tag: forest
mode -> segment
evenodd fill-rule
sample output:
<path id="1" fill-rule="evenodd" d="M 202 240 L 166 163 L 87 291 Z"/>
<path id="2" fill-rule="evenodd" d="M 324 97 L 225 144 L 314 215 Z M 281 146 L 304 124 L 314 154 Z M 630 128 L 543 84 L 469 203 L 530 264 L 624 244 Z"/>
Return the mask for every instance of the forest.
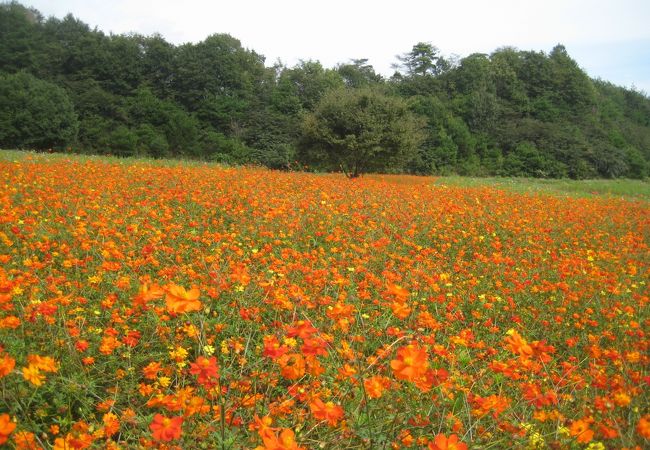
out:
<path id="1" fill-rule="evenodd" d="M 366 172 L 486 176 L 521 176 L 547 178 L 646 178 L 650 173 L 650 99 L 647 94 L 589 77 L 560 43 L 546 53 L 501 46 L 490 54 L 476 53 L 462 58 L 447 56 L 432 43 L 420 42 L 396 57 L 395 73 L 387 78 L 376 72 L 366 59 L 351 59 L 330 68 L 310 59 L 290 67 L 280 63 L 265 66 L 265 58 L 230 35 L 216 33 L 199 42 L 174 45 L 160 35 L 106 34 L 69 14 L 65 18 L 45 17 L 37 11 L 14 2 L 0 4 L 0 148 L 46 150 L 122 156 L 196 159 L 231 164 L 257 165 L 282 170 L 343 171 L 353 176 Z"/>

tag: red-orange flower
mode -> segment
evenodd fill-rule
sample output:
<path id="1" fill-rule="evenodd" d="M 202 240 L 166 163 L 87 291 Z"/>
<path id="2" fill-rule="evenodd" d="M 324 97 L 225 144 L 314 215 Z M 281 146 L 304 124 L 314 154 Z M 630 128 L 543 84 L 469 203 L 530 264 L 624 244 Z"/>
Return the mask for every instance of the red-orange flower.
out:
<path id="1" fill-rule="evenodd" d="M 166 442 L 180 438 L 182 431 L 181 427 L 183 422 L 183 417 L 173 417 L 169 418 L 157 413 L 149 427 L 152 432 L 153 439 Z"/>
<path id="2" fill-rule="evenodd" d="M 636 427 L 636 429 L 640 436 L 641 436 L 646 439 L 650 439 L 650 414 L 647 414 L 640 418 L 640 419 Z"/>
<path id="3" fill-rule="evenodd" d="M 295 380 L 301 378 L 305 373 L 306 368 L 306 364 L 304 359 L 302 355 L 293 353 L 291 354 L 286 354 L 282 356 L 277 360 L 281 367 L 281 372 L 282 376 L 290 380 Z"/>
<path id="4" fill-rule="evenodd" d="M 158 373 L 162 368 L 162 366 L 160 362 L 156 361 L 150 363 L 142 369 L 143 374 L 146 379 L 153 380 L 157 378 L 158 374 Z"/>
<path id="5" fill-rule="evenodd" d="M 198 382 L 203 385 L 214 385 L 219 375 L 216 357 L 207 358 L 203 356 L 199 356 L 195 362 L 190 364 L 190 373 L 198 376 Z"/>
<path id="6" fill-rule="evenodd" d="M 285 354 L 289 351 L 289 347 L 285 345 L 281 345 L 276 336 L 273 335 L 263 336 L 264 348 L 263 355 L 270 358 L 274 359 L 279 357 Z"/>
<path id="7" fill-rule="evenodd" d="M 178 314 L 195 311 L 199 311 L 202 307 L 202 304 L 199 299 L 200 293 L 197 288 L 193 288 L 188 291 L 184 287 L 176 285 L 167 286 L 165 300 L 167 309 L 169 312 Z"/>
<path id="8" fill-rule="evenodd" d="M 13 432 L 16 427 L 16 423 L 12 422 L 10 416 L 5 413 L 0 415 L 0 445 L 1 445 L 7 442 L 9 435 Z"/>
<path id="9" fill-rule="evenodd" d="M 493 417 L 496 418 L 508 408 L 510 404 L 510 400 L 505 397 L 492 394 L 490 396 L 482 398 L 477 396 L 474 401 L 477 405 L 477 407 L 474 411 L 478 416 L 482 416 L 486 415 L 491 412 Z"/>
<path id="10" fill-rule="evenodd" d="M 448 437 L 442 434 L 439 434 L 435 437 L 433 442 L 429 442 L 428 447 L 429 450 L 467 450 L 468 446 L 464 443 L 459 440 L 457 435 L 453 434 Z"/>
<path id="11" fill-rule="evenodd" d="M 14 369 L 15 365 L 15 360 L 7 354 L 4 354 L 0 359 L 0 378 L 1 378 L 8 375 Z"/>
<path id="12" fill-rule="evenodd" d="M 298 445 L 295 440 L 295 433 L 290 429 L 285 428 L 277 435 L 267 430 L 262 436 L 264 446 L 257 447 L 256 450 L 305 450 L 305 448 Z"/>
<path id="13" fill-rule="evenodd" d="M 315 398 L 309 405 L 312 413 L 315 418 L 319 420 L 326 420 L 330 426 L 335 426 L 344 414 L 343 408 L 330 401 L 324 403 L 320 398 Z"/>
<path id="14" fill-rule="evenodd" d="M 426 350 L 414 344 L 410 344 L 397 350 L 397 358 L 391 361 L 390 365 L 396 378 L 401 380 L 414 381 L 423 376 L 426 372 L 428 365 L 427 354 Z"/>

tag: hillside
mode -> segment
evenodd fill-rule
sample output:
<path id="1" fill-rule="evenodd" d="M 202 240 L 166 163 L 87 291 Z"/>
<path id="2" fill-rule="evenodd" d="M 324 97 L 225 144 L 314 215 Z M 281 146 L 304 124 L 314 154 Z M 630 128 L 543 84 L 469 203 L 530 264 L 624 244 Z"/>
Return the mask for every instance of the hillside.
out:
<path id="1" fill-rule="evenodd" d="M 255 449 L 259 450 L 448 449 L 650 449 L 649 343 L 650 203 L 644 198 L 598 195 L 560 195 L 534 185 L 584 187 L 585 181 L 534 180 L 526 192 L 482 182 L 472 186 L 437 177 L 375 174 L 349 181 L 340 174 L 311 174 L 195 162 L 17 152 L 0 153 L 0 176 L 7 187 L 0 192 L 0 442 L 14 449 Z M 601 188 L 616 186 L 621 180 L 597 180 Z"/>
<path id="2" fill-rule="evenodd" d="M 305 61 L 293 67 L 280 66 L 266 67 L 264 56 L 243 47 L 235 37 L 217 33 L 196 44 L 172 45 L 159 35 L 108 35 L 69 15 L 63 18 L 45 18 L 38 12 L 14 3 L 0 5 L 0 147 L 66 150 L 87 153 L 206 159 L 235 164 L 252 163 L 274 168 L 308 167 L 314 170 L 336 170 L 340 168 L 317 152 L 306 151 L 305 118 L 316 109 L 325 94 L 338 89 L 368 89 L 405 102 L 422 130 L 421 137 L 405 157 L 372 165 L 374 171 L 422 174 L 445 174 L 588 178 L 647 177 L 650 169 L 650 100 L 646 95 L 588 77 L 560 44 L 546 53 L 503 47 L 489 54 L 473 54 L 459 60 L 448 59 L 432 44 L 417 43 L 399 58 L 400 68 L 391 78 L 383 78 L 362 58 L 327 69 L 317 61 Z"/>

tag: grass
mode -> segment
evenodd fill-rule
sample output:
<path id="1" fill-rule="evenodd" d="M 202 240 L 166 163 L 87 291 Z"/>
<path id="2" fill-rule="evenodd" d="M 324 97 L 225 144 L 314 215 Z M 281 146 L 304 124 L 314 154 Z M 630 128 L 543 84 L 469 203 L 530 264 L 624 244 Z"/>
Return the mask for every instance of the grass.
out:
<path id="1" fill-rule="evenodd" d="M 568 195 L 586 197 L 605 196 L 644 199 L 650 201 L 650 182 L 643 180 L 621 179 L 602 179 L 582 180 L 560 179 L 516 178 L 503 178 L 493 177 L 481 178 L 454 176 L 439 177 L 436 182 L 442 185 L 465 187 L 492 187 L 524 193 L 538 193 Z"/>

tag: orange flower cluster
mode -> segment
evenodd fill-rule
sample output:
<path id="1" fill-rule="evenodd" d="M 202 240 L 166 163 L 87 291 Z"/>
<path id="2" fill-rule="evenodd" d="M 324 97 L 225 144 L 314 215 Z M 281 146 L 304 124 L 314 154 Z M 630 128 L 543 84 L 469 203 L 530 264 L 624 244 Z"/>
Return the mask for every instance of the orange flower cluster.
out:
<path id="1" fill-rule="evenodd" d="M 648 391 L 650 384 L 650 207 L 647 200 L 607 197 L 569 197 L 531 192 L 523 194 L 494 188 L 445 185 L 445 179 L 403 176 L 367 176 L 352 181 L 339 176 L 222 167 L 201 163 L 183 164 L 28 154 L 14 161 L 0 156 L 0 409 L 0 443 L 16 449 L 237 448 L 292 450 L 319 448 L 467 449 L 476 448 L 645 448 L 650 446 Z"/>

